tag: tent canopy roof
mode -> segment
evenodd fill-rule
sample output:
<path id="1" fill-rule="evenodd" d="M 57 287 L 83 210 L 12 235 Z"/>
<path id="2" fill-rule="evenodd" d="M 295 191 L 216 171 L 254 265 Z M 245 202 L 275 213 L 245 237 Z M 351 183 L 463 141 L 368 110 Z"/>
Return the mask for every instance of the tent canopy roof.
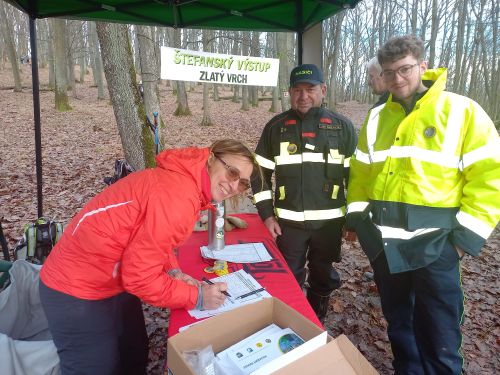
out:
<path id="1" fill-rule="evenodd" d="M 242 30 L 277 31 L 290 31 L 303 32 L 315 24 L 346 8 L 352 8 L 361 0 L 201 0 L 109 0 L 103 1 L 89 0 L 5 0 L 34 18 L 58 17 L 72 19 L 166 26 L 181 28 L 190 28 Z"/>

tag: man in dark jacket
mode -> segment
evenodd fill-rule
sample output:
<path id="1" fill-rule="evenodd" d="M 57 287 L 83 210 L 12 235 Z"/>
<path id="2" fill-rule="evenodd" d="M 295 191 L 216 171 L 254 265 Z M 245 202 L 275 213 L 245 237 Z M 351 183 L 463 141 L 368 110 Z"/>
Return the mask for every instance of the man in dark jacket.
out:
<path id="1" fill-rule="evenodd" d="M 256 149 L 256 159 L 264 171 L 264 181 L 253 181 L 254 198 L 260 216 L 271 233 L 301 287 L 306 280 L 306 262 L 309 271 L 307 297 L 319 319 L 323 322 L 327 311 L 331 292 L 340 286 L 340 278 L 332 263 L 340 261 L 341 234 L 345 219 L 345 182 L 348 178 L 349 160 L 355 149 L 357 138 L 352 121 L 321 106 L 327 90 L 322 73 L 315 65 L 305 64 L 292 69 L 289 90 L 292 109 L 274 117 L 265 127 Z M 274 198 L 271 179 L 273 172 L 275 176 Z"/>

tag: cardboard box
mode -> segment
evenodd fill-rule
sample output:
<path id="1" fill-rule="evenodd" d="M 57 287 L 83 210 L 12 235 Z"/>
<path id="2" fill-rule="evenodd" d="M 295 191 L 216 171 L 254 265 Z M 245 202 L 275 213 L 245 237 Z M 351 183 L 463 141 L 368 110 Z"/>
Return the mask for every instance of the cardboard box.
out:
<path id="1" fill-rule="evenodd" d="M 316 341 L 325 335 L 324 331 L 295 310 L 276 298 L 270 298 L 238 308 L 203 321 L 168 339 L 167 349 L 169 370 L 175 375 L 195 375 L 182 356 L 183 351 L 198 349 L 211 345 L 215 354 L 219 352 L 270 324 L 274 323 L 283 328 L 289 327 L 306 341 Z M 310 375 L 337 374 L 347 375 L 352 374 L 378 374 L 375 370 L 350 341 L 344 335 L 334 339 L 328 335 L 326 344 L 317 346 L 312 352 L 299 351 L 296 356 L 294 352 L 305 344 L 272 362 L 266 367 L 274 369 L 264 373 L 282 374 L 306 374 Z M 295 355 L 292 363 L 288 360 Z"/>

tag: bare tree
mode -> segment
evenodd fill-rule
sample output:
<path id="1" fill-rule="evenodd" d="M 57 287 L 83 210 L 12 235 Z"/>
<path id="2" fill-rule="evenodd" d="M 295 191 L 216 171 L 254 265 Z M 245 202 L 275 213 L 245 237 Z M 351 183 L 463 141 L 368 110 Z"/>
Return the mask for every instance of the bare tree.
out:
<path id="1" fill-rule="evenodd" d="M 103 69 L 103 65 L 100 51 L 99 42 L 95 22 L 90 21 L 88 22 L 89 28 L 89 34 L 91 54 L 91 58 L 93 78 L 98 90 L 97 100 L 104 100 L 105 98 L 104 90 Z"/>
<path id="2" fill-rule="evenodd" d="M 151 139 L 149 127 L 146 122 L 144 107 L 141 101 L 136 80 L 136 74 L 127 26 L 119 24 L 110 24 L 98 22 L 96 27 L 101 49 L 105 75 L 108 85 L 108 89 L 114 112 L 126 160 L 137 170 L 155 165 L 154 156 L 154 144 Z"/>
<path id="3" fill-rule="evenodd" d="M 12 25 L 7 17 L 3 0 L 0 4 L 0 29 L 7 51 L 9 60 L 11 64 L 14 81 L 14 91 L 18 92 L 22 91 L 22 84 L 19 69 L 18 58 L 16 50 L 14 43 L 14 39 L 12 29 Z"/>
<path id="4" fill-rule="evenodd" d="M 52 37 L 54 48 L 54 61 L 55 83 L 55 108 L 60 111 L 64 111 L 71 110 L 67 93 L 68 89 L 68 77 L 67 70 L 68 66 L 67 59 L 67 49 L 68 51 L 66 35 L 67 33 L 66 21 L 62 19 L 52 19 Z"/>
<path id="5" fill-rule="evenodd" d="M 185 116 L 192 115 L 188 105 L 188 101 L 185 83 L 184 81 L 176 81 L 177 95 L 178 106 L 174 113 L 175 116 Z M 181 46 L 181 34 L 179 29 L 174 29 L 174 39 L 175 47 L 180 48 Z"/>
<path id="6" fill-rule="evenodd" d="M 203 83 L 203 117 L 201 123 L 202 126 L 210 126 L 214 124 L 211 117 L 210 108 L 209 95 L 209 91 L 210 83 Z M 212 32 L 208 30 L 202 30 L 202 37 L 203 51 L 209 51 L 210 49 L 209 44 L 211 40 L 212 36 Z"/>

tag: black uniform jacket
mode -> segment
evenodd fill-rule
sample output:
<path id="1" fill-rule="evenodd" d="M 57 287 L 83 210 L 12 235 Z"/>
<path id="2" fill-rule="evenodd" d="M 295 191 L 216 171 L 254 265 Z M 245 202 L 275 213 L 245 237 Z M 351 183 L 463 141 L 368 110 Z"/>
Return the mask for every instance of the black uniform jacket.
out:
<path id="1" fill-rule="evenodd" d="M 357 142 L 356 132 L 350 120 L 325 108 L 312 108 L 303 118 L 293 109 L 276 116 L 266 124 L 256 149 L 256 157 L 264 172 L 264 182 L 259 179 L 253 181 L 254 200 L 262 220 L 274 215 L 290 224 L 311 229 L 317 229 L 324 225 L 324 221 L 345 216 L 345 182 L 348 181 L 349 159 L 354 152 Z M 274 195 L 272 191 L 272 176 L 275 172 L 275 182 Z"/>

